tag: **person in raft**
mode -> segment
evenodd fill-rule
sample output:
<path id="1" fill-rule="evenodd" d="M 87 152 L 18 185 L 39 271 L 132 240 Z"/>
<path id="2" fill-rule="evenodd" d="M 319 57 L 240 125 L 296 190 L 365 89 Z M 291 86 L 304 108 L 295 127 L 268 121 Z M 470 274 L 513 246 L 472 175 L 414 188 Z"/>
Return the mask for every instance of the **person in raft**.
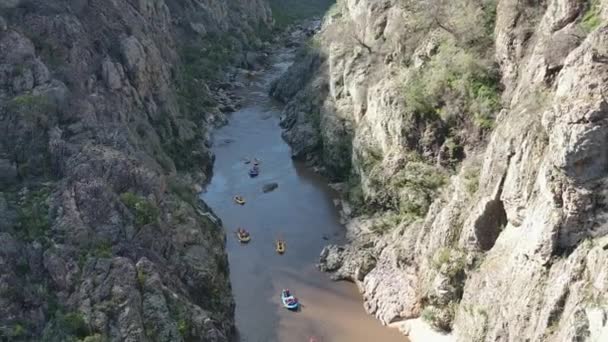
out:
<path id="1" fill-rule="evenodd" d="M 291 295 L 291 294 L 288 288 L 287 290 L 286 288 L 285 293 L 285 297 L 289 297 L 291 298 L 287 298 L 286 302 L 288 305 L 295 304 L 297 301 L 297 299 Z"/>

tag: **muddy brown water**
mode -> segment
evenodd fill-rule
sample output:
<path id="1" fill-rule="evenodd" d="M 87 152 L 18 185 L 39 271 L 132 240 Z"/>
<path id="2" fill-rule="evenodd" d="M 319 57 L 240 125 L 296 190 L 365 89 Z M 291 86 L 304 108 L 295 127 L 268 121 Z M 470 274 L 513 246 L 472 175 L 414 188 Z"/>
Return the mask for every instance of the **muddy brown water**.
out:
<path id="1" fill-rule="evenodd" d="M 326 180 L 291 159 L 289 146 L 283 141 L 278 123 L 282 106 L 269 98 L 267 88 L 270 81 L 286 69 L 293 57 L 290 50 L 282 50 L 273 57 L 274 66 L 259 76 L 239 94 L 246 98 L 243 108 L 231 115 L 230 123 L 214 132 L 214 151 L 216 155 L 213 177 L 202 196 L 206 202 L 222 220 L 228 235 L 227 248 L 230 264 L 230 274 L 236 305 L 237 342 L 308 342 L 313 335 L 319 342 L 331 342 L 408 341 L 397 330 L 385 327 L 364 311 L 361 296 L 353 283 L 331 281 L 327 275 L 317 270 L 315 264 L 324 244 L 344 242 L 344 230 L 332 201 L 337 196 L 327 185 Z M 287 287 L 301 300 L 302 308 L 296 313 L 285 310 L 280 303 L 280 290 Z M 260 159 L 260 176 L 251 179 L 247 173 L 251 165 L 244 164 L 243 157 Z M 240 226 L 250 230 L 252 241 L 244 246 L 236 240 L 233 232 Z M 278 238 L 286 239 L 287 251 L 282 257 L 274 251 L 274 241 Z M 262 193 L 263 184 L 277 182 L 280 186 L 271 193 Z M 233 196 L 238 194 L 245 198 L 246 204 L 242 206 L 233 203 Z"/>

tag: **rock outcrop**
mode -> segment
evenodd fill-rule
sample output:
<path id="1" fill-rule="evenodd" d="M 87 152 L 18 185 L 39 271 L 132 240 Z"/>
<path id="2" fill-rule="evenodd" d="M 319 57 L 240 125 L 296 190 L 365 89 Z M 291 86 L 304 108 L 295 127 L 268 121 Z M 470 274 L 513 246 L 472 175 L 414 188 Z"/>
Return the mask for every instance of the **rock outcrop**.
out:
<path id="1" fill-rule="evenodd" d="M 347 226 L 353 242 L 346 246 L 330 246 L 322 252 L 320 266 L 337 278 L 355 281 L 364 295 L 366 309 L 385 324 L 396 323 L 415 340 L 430 340 L 420 320 L 459 341 L 599 341 L 608 338 L 607 267 L 606 181 L 608 102 L 608 2 L 600 0 L 498 1 L 460 1 L 342 0 L 326 16 L 323 27 L 285 77 L 278 81 L 274 96 L 288 103 L 282 121 L 285 139 L 293 146 L 294 157 L 307 159 L 331 177 L 347 183 L 343 195 L 357 218 Z"/>
<path id="2" fill-rule="evenodd" d="M 218 219 L 197 198 L 196 189 L 209 178 L 213 159 L 208 147 L 208 129 L 220 122 L 235 100 L 221 84 L 222 64 L 245 65 L 249 62 L 248 52 L 263 46 L 258 36 L 271 27 L 270 11 L 264 0 L 192 1 L 165 1 L 95 0 L 87 1 L 1 0 L 0 9 L 0 243 L 0 339 L 14 341 L 228 341 L 233 329 L 233 304 L 228 276 L 228 264 L 224 248 L 225 234 Z"/>

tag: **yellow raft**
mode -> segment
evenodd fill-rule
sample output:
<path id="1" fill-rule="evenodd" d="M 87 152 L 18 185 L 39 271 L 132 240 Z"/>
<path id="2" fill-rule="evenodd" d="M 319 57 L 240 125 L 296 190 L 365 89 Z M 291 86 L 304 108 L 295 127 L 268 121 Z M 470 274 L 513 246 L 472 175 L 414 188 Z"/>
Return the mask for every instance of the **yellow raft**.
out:
<path id="1" fill-rule="evenodd" d="M 235 196 L 234 198 L 234 202 L 240 205 L 244 205 L 246 203 L 244 198 L 241 196 Z"/>
<path id="2" fill-rule="evenodd" d="M 286 247 L 286 245 L 284 241 L 280 240 L 279 239 L 276 243 L 276 250 L 278 254 L 282 254 L 285 253 Z"/>

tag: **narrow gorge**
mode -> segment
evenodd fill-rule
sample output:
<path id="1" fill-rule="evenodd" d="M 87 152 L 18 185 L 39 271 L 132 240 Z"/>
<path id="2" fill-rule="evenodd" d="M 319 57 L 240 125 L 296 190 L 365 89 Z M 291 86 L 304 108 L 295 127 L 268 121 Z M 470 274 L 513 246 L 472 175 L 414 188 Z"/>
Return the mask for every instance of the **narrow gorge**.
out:
<path id="1" fill-rule="evenodd" d="M 608 0 L 0 0 L 0 341 L 261 341 L 363 342 L 368 341 L 608 341 L 608 189 Z M 287 286 L 303 301 L 300 312 L 284 311 L 278 295 Z M 240 244 L 232 234 L 237 227 L 246 227 L 252 234 L 251 244 Z M 250 178 L 247 174 L 251 158 L 260 158 L 260 177 Z M 273 243 L 285 238 L 287 253 L 278 256 Z M 234 204 L 234 195 L 244 195 L 245 205 Z"/>

